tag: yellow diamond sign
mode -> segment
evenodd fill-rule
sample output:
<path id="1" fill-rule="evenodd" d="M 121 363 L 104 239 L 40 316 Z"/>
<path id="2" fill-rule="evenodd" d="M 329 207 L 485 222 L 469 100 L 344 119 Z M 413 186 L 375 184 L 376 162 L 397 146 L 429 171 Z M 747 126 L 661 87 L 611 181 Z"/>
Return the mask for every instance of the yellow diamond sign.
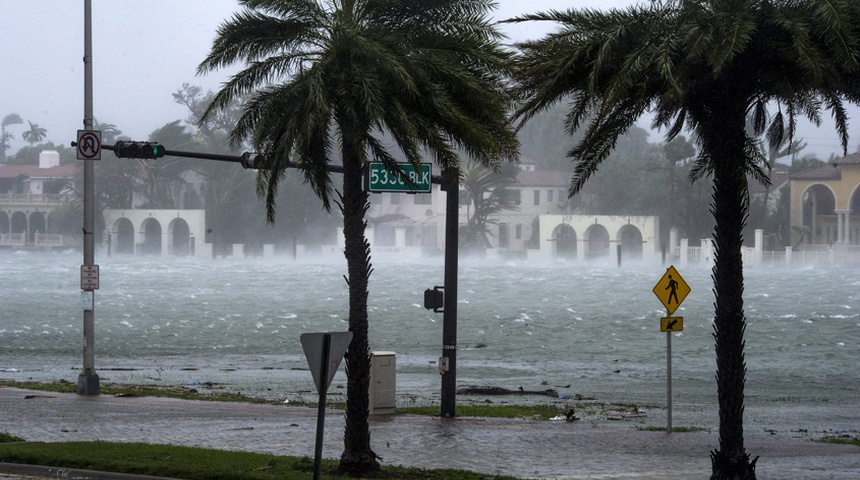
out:
<path id="1" fill-rule="evenodd" d="M 690 292 L 691 289 L 674 267 L 670 266 L 664 275 L 657 283 L 653 289 L 653 291 L 666 308 L 669 315 L 672 315 Z"/>

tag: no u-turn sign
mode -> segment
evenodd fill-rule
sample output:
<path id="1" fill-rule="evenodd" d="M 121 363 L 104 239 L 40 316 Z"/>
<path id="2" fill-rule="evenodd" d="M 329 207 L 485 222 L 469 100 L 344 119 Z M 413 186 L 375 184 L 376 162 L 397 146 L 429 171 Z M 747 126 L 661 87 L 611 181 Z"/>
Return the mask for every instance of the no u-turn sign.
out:
<path id="1" fill-rule="evenodd" d="M 101 144 L 102 132 L 95 130 L 77 130 L 77 140 L 76 144 L 77 148 L 77 154 L 76 158 L 79 160 L 101 160 Z"/>

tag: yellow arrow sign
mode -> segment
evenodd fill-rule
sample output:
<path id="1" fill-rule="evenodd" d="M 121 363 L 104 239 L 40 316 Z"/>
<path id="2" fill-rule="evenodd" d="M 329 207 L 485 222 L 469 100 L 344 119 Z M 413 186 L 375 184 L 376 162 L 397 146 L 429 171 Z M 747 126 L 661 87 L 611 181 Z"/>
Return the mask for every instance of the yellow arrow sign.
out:
<path id="1" fill-rule="evenodd" d="M 690 288 L 675 268 L 671 265 L 664 275 L 657 283 L 653 289 L 653 291 L 666 308 L 669 315 L 672 315 L 690 292 Z"/>
<path id="2" fill-rule="evenodd" d="M 662 317 L 661 320 L 661 332 L 678 332 L 683 331 L 683 317 Z"/>

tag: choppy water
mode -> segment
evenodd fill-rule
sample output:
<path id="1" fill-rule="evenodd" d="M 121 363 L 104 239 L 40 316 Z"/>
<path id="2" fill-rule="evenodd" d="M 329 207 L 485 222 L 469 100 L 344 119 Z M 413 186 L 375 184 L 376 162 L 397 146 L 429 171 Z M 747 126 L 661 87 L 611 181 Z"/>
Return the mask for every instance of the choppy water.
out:
<path id="1" fill-rule="evenodd" d="M 96 259 L 101 268 L 101 289 L 96 292 L 96 368 L 103 382 L 197 385 L 210 383 L 249 394 L 281 398 L 313 389 L 299 340 L 301 333 L 347 330 L 346 268 L 344 259 L 213 259 L 116 256 Z M 658 265 L 495 263 L 460 260 L 458 384 L 538 390 L 558 385 L 560 394 L 581 395 L 608 402 L 664 405 L 666 400 L 666 334 L 659 331 L 659 320 L 666 312 L 651 290 L 665 271 Z M 747 385 L 747 424 L 782 422 L 787 428 L 860 429 L 860 269 L 747 269 L 745 286 Z M 32 253 L 0 251 L 0 379 L 76 380 L 82 364 L 79 253 Z M 370 285 L 370 340 L 373 350 L 397 352 L 398 404 L 437 402 L 441 383 L 435 362 L 441 353 L 442 314 L 423 309 L 423 291 L 443 282 L 442 258 L 418 260 L 375 259 Z M 684 330 L 672 337 L 674 413 L 685 422 L 703 426 L 716 426 L 715 364 L 712 333 L 713 299 L 709 268 L 678 267 L 692 291 L 675 314 L 684 317 Z M 344 382 L 341 370 L 334 383 Z"/>

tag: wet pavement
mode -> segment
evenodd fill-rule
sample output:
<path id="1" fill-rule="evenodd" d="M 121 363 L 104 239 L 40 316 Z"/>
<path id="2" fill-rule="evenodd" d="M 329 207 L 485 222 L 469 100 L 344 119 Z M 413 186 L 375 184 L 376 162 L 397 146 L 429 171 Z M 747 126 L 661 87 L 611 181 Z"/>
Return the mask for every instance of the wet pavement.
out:
<path id="1" fill-rule="evenodd" d="M 428 416 L 392 415 L 371 417 L 372 444 L 384 465 L 403 465 L 427 468 L 454 468 L 526 478 L 557 479 L 678 479 L 707 478 L 710 473 L 709 452 L 718 446 L 717 434 L 712 432 L 676 433 L 641 431 L 628 423 L 588 420 L 575 422 L 510 420 L 462 417 L 452 420 Z M 313 457 L 316 431 L 316 409 L 278 405 L 194 401 L 149 397 L 81 396 L 74 394 L 50 393 L 0 387 L 0 430 L 32 441 L 101 441 L 157 443 L 274 454 Z M 860 478 L 860 448 L 848 445 L 831 445 L 812 442 L 803 434 L 763 432 L 746 434 L 746 448 L 753 456 L 760 455 L 756 470 L 760 480 L 777 479 L 844 480 Z M 338 458 L 343 450 L 344 413 L 330 409 L 327 413 L 323 457 Z"/>

